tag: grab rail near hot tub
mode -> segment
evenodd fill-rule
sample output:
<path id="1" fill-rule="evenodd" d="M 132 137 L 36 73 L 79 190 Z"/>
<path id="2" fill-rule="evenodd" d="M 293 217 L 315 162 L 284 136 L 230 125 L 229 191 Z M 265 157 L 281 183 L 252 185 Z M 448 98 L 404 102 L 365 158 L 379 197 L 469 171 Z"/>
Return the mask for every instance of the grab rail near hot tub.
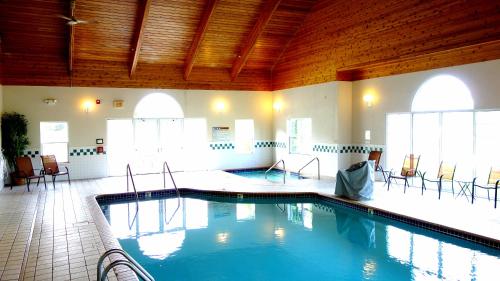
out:
<path id="1" fill-rule="evenodd" d="M 282 159 L 278 161 L 269 168 L 265 173 L 265 179 L 267 179 L 267 173 L 277 166 L 280 163 L 282 163 L 283 167 L 283 173 L 284 171 L 283 178 L 283 183 L 285 183 L 286 173 L 285 163 L 283 159 Z"/>
<path id="2" fill-rule="evenodd" d="M 143 280 L 148 281 L 155 281 L 155 279 L 138 263 L 129 255 L 124 251 L 120 249 L 111 249 L 107 251 L 99 258 L 97 266 L 97 281 L 105 281 L 110 270 L 119 265 L 123 265 L 128 267 L 139 277 Z M 122 256 L 125 260 L 116 260 L 112 262 L 107 266 L 103 269 L 103 263 L 106 257 L 112 254 L 118 254 Z"/>
<path id="3" fill-rule="evenodd" d="M 298 171 L 298 177 L 300 180 L 300 175 L 301 171 L 314 161 L 317 160 L 318 166 L 317 164 L 318 168 L 317 174 L 318 178 L 319 181 L 320 177 L 320 162 L 318 157 L 315 157 L 311 160 L 300 169 Z"/>

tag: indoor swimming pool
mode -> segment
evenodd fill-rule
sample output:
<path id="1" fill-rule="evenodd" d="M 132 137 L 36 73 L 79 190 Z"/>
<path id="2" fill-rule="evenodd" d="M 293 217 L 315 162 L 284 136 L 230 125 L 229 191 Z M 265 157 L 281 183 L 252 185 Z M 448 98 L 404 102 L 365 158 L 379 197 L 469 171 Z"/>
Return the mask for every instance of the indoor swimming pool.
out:
<path id="1" fill-rule="evenodd" d="M 360 211 L 312 196 L 303 198 L 286 197 L 282 198 L 254 198 L 211 196 L 193 193 L 179 198 L 140 200 L 137 213 L 135 201 L 100 201 L 101 209 L 121 247 L 126 251 L 159 281 L 164 280 L 491 280 L 497 275 L 500 264 L 500 250 L 474 243 Z"/>

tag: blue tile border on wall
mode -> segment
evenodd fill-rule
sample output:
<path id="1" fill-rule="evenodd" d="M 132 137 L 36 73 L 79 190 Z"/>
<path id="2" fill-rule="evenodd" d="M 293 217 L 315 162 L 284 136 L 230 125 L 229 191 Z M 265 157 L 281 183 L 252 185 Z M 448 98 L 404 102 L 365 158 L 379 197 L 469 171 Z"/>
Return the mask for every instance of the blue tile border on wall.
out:
<path id="1" fill-rule="evenodd" d="M 313 152 L 330 153 L 338 153 L 342 154 L 351 153 L 360 153 L 367 154 L 374 150 L 377 151 L 384 151 L 384 145 L 374 145 L 352 144 L 313 144 Z"/>
<path id="2" fill-rule="evenodd" d="M 90 146 L 88 147 L 73 147 L 69 148 L 68 152 L 70 157 L 84 156 L 99 155 L 106 155 L 106 150 L 104 149 L 103 153 L 97 153 L 97 148 L 95 147 Z M 41 155 L 40 149 L 32 149 L 34 148 L 26 150 L 25 149 L 23 157 L 24 156 L 28 156 L 32 158 L 34 158 Z"/>
<path id="3" fill-rule="evenodd" d="M 265 140 L 259 140 L 254 142 L 254 148 L 277 148 L 275 147 L 282 148 L 286 148 L 286 143 L 284 142 L 280 142 Z M 231 150 L 235 149 L 235 145 L 234 142 L 233 142 L 227 141 L 229 142 L 213 142 L 209 143 L 209 148 L 212 150 Z"/>

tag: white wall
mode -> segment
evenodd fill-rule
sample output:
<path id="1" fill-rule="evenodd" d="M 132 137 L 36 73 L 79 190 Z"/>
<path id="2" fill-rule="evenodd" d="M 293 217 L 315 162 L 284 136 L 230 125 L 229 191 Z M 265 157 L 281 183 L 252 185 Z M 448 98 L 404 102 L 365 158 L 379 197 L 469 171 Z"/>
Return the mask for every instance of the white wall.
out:
<path id="1" fill-rule="evenodd" d="M 276 148 L 275 160 L 284 159 L 287 166 L 287 170 L 293 171 L 297 171 L 312 158 L 316 156 L 320 159 L 321 169 L 321 175 L 334 176 L 339 168 L 347 165 L 346 158 L 350 162 L 350 156 L 339 156 L 339 153 L 332 152 L 311 151 L 310 155 L 288 154 L 288 142 L 287 121 L 291 118 L 312 118 L 312 145 L 315 146 L 321 145 L 331 147 L 339 145 L 351 143 L 351 82 L 331 82 L 320 84 L 277 91 L 274 94 L 274 102 L 282 105 L 280 112 L 275 109 L 274 118 L 274 122 L 275 140 L 286 145 L 286 147 Z M 313 164 L 305 171 L 311 174 L 316 174 L 316 164 Z"/>
<path id="2" fill-rule="evenodd" d="M 40 139 L 39 122 L 44 121 L 67 121 L 69 128 L 69 148 L 96 148 L 95 140 L 102 137 L 106 145 L 106 119 L 132 118 L 136 104 L 146 95 L 157 92 L 165 93 L 173 97 L 183 109 L 185 118 L 207 118 L 207 141 L 212 141 L 211 126 L 229 126 L 229 142 L 234 142 L 234 119 L 253 118 L 255 123 L 255 140 L 272 141 L 272 94 L 268 92 L 238 91 L 213 91 L 105 88 L 18 86 L 3 86 L 3 97 L 4 111 L 15 111 L 25 115 L 29 121 L 28 134 L 31 142 L 30 149 L 40 151 Z M 207 143 L 207 152 L 204 156 L 207 164 L 204 169 L 246 168 L 250 167 L 269 166 L 272 160 L 272 153 L 271 148 L 260 148 L 255 150 L 254 154 L 248 155 L 237 154 L 234 150 L 226 150 L 214 151 L 209 148 Z M 86 157 L 70 157 L 70 163 L 75 178 L 103 177 L 107 175 L 106 168 L 107 164 L 105 155 L 86 155 Z M 214 103 L 222 100 L 226 105 L 225 111 L 221 112 L 214 111 Z M 114 99 L 124 100 L 124 109 L 113 109 L 112 104 Z M 94 104 L 88 113 L 84 112 L 83 104 L 86 100 Z M 55 105 L 47 105 L 42 101 L 48 98 L 53 98 L 58 101 Z M 96 99 L 102 100 L 100 105 L 95 104 Z"/>
<path id="3" fill-rule="evenodd" d="M 387 113 L 396 112 L 410 112 L 413 98 L 419 87 L 427 80 L 437 75 L 446 74 L 452 75 L 463 81 L 467 85 L 471 92 L 474 101 L 475 109 L 496 109 L 500 108 L 500 96 L 499 92 L 500 86 L 500 59 L 486 62 L 458 66 L 425 71 L 365 80 L 353 82 L 352 91 L 352 101 L 353 105 L 352 120 L 352 142 L 360 144 L 364 142 L 364 130 L 371 130 L 371 143 L 381 145 L 385 145 L 385 140 L 386 130 L 385 126 Z M 372 107 L 368 107 L 363 101 L 363 96 L 369 93 L 374 95 L 375 99 Z"/>

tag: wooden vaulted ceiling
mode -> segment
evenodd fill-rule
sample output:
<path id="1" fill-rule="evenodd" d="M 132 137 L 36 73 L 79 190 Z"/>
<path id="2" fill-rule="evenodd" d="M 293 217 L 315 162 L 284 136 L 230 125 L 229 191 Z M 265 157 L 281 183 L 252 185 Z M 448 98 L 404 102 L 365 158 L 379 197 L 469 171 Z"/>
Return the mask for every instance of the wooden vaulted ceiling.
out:
<path id="1" fill-rule="evenodd" d="M 356 80 L 475 62 L 500 58 L 500 2 L 488 0 L 349 0 L 119 0 L 0 0 L 0 76 L 2 85 L 30 85 L 212 89 L 265 90 L 279 89 L 337 80 Z M 61 15 L 87 21 L 76 25 L 67 25 Z"/>

